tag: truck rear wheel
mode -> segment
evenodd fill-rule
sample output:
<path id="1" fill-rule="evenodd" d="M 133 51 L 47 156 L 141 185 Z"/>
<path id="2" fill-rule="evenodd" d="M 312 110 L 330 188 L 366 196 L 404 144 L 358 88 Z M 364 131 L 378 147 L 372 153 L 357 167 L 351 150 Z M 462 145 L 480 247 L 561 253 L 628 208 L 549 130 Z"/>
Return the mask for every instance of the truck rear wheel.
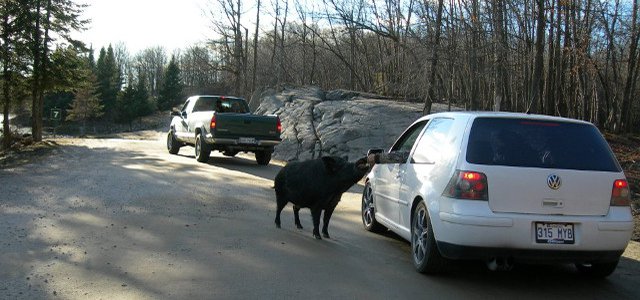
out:
<path id="1" fill-rule="evenodd" d="M 172 154 L 176 154 L 178 153 L 181 146 L 181 145 L 176 139 L 172 130 L 170 130 L 167 136 L 167 148 L 169 153 Z"/>
<path id="2" fill-rule="evenodd" d="M 196 136 L 195 147 L 195 156 L 197 161 L 200 162 L 207 162 L 209 159 L 211 150 L 202 137 L 202 136 L 199 132 Z"/>
<path id="3" fill-rule="evenodd" d="M 255 157 L 256 161 L 259 165 L 268 165 L 270 161 L 272 153 L 268 150 L 264 150 L 260 151 L 256 151 L 255 153 Z"/>

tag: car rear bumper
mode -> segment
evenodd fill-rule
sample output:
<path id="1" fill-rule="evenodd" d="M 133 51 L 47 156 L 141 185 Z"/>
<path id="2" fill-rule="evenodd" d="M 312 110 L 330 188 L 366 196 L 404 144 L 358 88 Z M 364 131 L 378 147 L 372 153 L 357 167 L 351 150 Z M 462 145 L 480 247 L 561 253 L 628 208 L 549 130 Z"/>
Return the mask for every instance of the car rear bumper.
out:
<path id="1" fill-rule="evenodd" d="M 487 204 L 477 201 L 469 201 L 463 209 L 452 207 L 454 212 L 439 212 L 436 218 L 432 218 L 436 240 L 444 256 L 454 258 L 490 258 L 498 256 L 518 257 L 528 260 L 565 260 L 569 261 L 582 260 L 610 260 L 614 257 L 619 257 L 626 247 L 630 239 L 633 228 L 633 221 L 630 209 L 626 207 L 611 207 L 607 216 L 575 216 L 499 213 L 492 213 Z M 536 242 L 535 222 L 562 223 L 569 223 L 574 225 L 574 244 L 552 244 Z"/>
<path id="2" fill-rule="evenodd" d="M 474 259 L 489 260 L 497 258 L 509 259 L 515 262 L 538 263 L 564 263 L 587 262 L 610 262 L 618 260 L 625 250 L 597 251 L 581 251 L 559 250 L 510 249 L 504 248 L 477 247 L 457 245 L 444 242 L 438 242 L 437 245 L 440 252 L 443 256 L 452 259 Z"/>

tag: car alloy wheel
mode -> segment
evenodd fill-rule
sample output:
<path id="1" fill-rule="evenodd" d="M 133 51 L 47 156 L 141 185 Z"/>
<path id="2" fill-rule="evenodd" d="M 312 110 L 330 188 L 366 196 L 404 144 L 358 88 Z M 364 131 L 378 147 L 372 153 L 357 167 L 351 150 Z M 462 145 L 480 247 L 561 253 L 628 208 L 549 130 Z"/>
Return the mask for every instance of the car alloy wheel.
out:
<path id="1" fill-rule="evenodd" d="M 371 186 L 371 183 L 367 182 L 363 191 L 361 211 L 362 216 L 362 220 L 364 228 L 368 231 L 377 233 L 385 231 L 386 229 L 383 225 L 377 222 L 375 218 L 375 206 L 373 202 L 373 190 Z"/>
<path id="2" fill-rule="evenodd" d="M 445 260 L 441 255 L 437 247 L 427 208 L 422 200 L 416 207 L 413 214 L 411 236 L 412 257 L 416 270 L 421 273 L 433 274 L 441 272 L 444 268 Z"/>
<path id="3" fill-rule="evenodd" d="M 423 206 L 416 211 L 416 219 L 414 222 L 412 238 L 413 240 L 412 247 L 412 251 L 414 259 L 417 264 L 421 264 L 424 260 L 426 256 L 426 245 L 428 228 L 428 224 L 426 224 L 426 210 Z"/>
<path id="4" fill-rule="evenodd" d="M 364 190 L 363 197 L 362 208 L 363 218 L 363 222 L 366 227 L 371 227 L 374 221 L 374 211 L 372 195 L 372 190 L 370 184 L 367 184 L 367 185 Z"/>

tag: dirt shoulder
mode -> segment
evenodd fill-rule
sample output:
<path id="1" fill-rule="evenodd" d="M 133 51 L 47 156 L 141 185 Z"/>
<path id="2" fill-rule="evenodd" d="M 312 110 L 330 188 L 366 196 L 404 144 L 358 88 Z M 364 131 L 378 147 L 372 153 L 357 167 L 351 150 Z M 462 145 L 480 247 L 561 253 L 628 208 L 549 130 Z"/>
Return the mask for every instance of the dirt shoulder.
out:
<path id="1" fill-rule="evenodd" d="M 0 150 L 0 169 L 8 169 L 28 163 L 40 160 L 46 157 L 55 149 L 59 146 L 57 142 L 53 140 L 44 140 L 46 141 L 35 143 L 30 142 L 24 143 L 17 143 L 11 148 L 4 150 Z"/>

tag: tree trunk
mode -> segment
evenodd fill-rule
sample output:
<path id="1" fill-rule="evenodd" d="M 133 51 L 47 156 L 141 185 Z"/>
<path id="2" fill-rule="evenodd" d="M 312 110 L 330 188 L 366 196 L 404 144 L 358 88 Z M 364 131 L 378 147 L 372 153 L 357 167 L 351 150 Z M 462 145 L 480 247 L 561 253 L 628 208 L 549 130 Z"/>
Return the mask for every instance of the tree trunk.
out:
<path id="1" fill-rule="evenodd" d="M 506 61 L 507 59 L 506 50 L 508 46 L 504 26 L 504 0 L 497 0 L 493 3 L 494 31 L 494 43 L 496 50 L 494 54 L 496 67 L 495 78 L 493 109 L 495 111 L 500 111 L 503 102 L 508 102 L 506 100 L 508 88 L 508 79 L 506 69 Z"/>
<path id="2" fill-rule="evenodd" d="M 241 89 L 243 73 L 243 46 L 242 29 L 240 21 L 241 17 L 241 0 L 237 0 L 237 5 L 235 8 L 235 14 L 233 15 L 234 21 L 234 49 L 233 54 L 235 62 L 235 77 L 234 88 L 237 95 L 241 95 Z"/>
<path id="3" fill-rule="evenodd" d="M 3 52 L 2 54 L 3 76 L 4 81 L 2 85 L 3 93 L 3 131 L 2 148 L 6 149 L 11 146 L 12 138 L 12 134 L 10 130 L 10 123 L 9 116 L 11 101 L 10 96 L 11 92 L 10 88 L 12 83 L 11 80 L 11 75 L 9 67 L 10 62 L 9 49 L 10 30 L 9 27 L 9 15 L 5 14 L 2 25 L 3 31 L 3 41 L 4 47 L 2 47 Z"/>
<path id="4" fill-rule="evenodd" d="M 40 23 L 40 15 L 41 9 L 40 0 L 36 0 L 35 24 L 33 35 L 32 51 L 33 57 L 32 92 L 31 96 L 32 98 L 32 134 L 34 141 L 41 141 L 42 137 L 42 110 L 39 105 L 39 96 L 41 88 L 41 77 L 42 67 L 41 62 L 42 56 L 40 48 L 41 46 Z"/>
<path id="5" fill-rule="evenodd" d="M 270 66 L 276 66 L 275 61 L 277 49 L 278 41 L 278 23 L 280 15 L 280 10 L 279 1 L 275 1 L 275 21 L 273 22 L 274 26 L 273 33 L 273 45 L 272 49 Z M 275 72 L 274 76 L 271 77 L 271 85 L 274 85 L 280 83 L 279 72 Z"/>
<path id="6" fill-rule="evenodd" d="M 472 14 L 471 18 L 472 26 L 472 46 L 469 50 L 471 60 L 470 64 L 471 78 L 471 92 L 469 96 L 469 110 L 476 110 L 480 109 L 479 100 L 479 76 L 478 72 L 479 68 L 479 56 L 476 52 L 480 45 L 480 32 L 481 26 L 479 20 L 479 13 L 480 13 L 478 0 L 472 0 L 471 4 L 472 6 Z"/>
<path id="7" fill-rule="evenodd" d="M 443 4 L 443 0 L 438 0 L 438 9 L 436 17 L 435 31 L 434 42 L 432 48 L 433 57 L 431 61 L 430 68 L 430 73 L 429 80 L 427 83 L 428 87 L 423 109 L 423 114 L 427 115 L 431 113 L 431 108 L 434 98 L 435 98 L 433 86 L 435 81 L 436 71 L 437 64 L 439 51 L 440 39 L 442 24 Z M 427 1 L 425 0 L 425 5 L 427 5 Z"/>
<path id="8" fill-rule="evenodd" d="M 635 84 L 636 71 L 637 73 L 636 64 L 636 53 L 640 36 L 637 23 L 638 5 L 638 1 L 634 1 L 632 16 L 631 42 L 627 67 L 628 70 L 627 75 L 626 83 L 625 83 L 623 100 L 621 108 L 622 112 L 622 125 L 620 129 L 630 133 L 632 129 L 632 91 Z"/>
<path id="9" fill-rule="evenodd" d="M 281 74 L 280 78 L 285 82 L 287 82 L 289 78 L 287 71 L 286 67 L 287 61 L 285 49 L 285 41 L 286 27 L 288 12 L 289 5 L 288 0 L 285 0 L 284 15 L 280 28 L 281 32 L 280 45 L 279 44 L 280 52 L 280 70 Z"/>
<path id="10" fill-rule="evenodd" d="M 555 52 L 553 56 L 555 57 L 554 64 L 555 72 L 554 81 L 549 83 L 554 86 L 555 109 L 558 116 L 567 116 L 566 100 L 564 99 L 563 86 L 564 78 L 565 58 L 564 60 L 565 51 L 561 45 L 562 11 L 563 8 L 561 4 L 563 0 L 557 0 L 557 10 L 556 31 L 555 44 L 554 48 Z M 566 8 L 564 14 L 567 15 Z"/>
<path id="11" fill-rule="evenodd" d="M 551 1 L 552 6 L 550 10 L 548 48 L 548 65 L 545 103 L 544 108 L 544 113 L 547 115 L 555 115 L 555 104 L 557 100 L 555 97 L 555 83 L 555 70 L 557 66 L 555 64 L 555 56 L 556 52 L 554 43 L 555 15 L 555 2 Z M 560 19 L 560 15 L 558 15 L 558 19 Z"/>
<path id="12" fill-rule="evenodd" d="M 544 0 L 537 0 L 538 9 L 537 12 L 537 27 L 536 31 L 535 54 L 534 71 L 532 81 L 530 96 L 530 103 L 528 111 L 532 113 L 537 113 L 541 111 L 540 108 L 541 99 L 543 92 L 543 82 L 542 73 L 544 66 L 543 61 L 544 45 L 545 29 Z"/>
<path id="13" fill-rule="evenodd" d="M 254 36 L 253 47 L 253 61 L 252 80 L 251 89 L 252 95 L 256 90 L 257 68 L 257 54 L 258 42 L 258 38 L 260 19 L 260 10 L 261 0 L 257 0 L 256 24 Z"/>

